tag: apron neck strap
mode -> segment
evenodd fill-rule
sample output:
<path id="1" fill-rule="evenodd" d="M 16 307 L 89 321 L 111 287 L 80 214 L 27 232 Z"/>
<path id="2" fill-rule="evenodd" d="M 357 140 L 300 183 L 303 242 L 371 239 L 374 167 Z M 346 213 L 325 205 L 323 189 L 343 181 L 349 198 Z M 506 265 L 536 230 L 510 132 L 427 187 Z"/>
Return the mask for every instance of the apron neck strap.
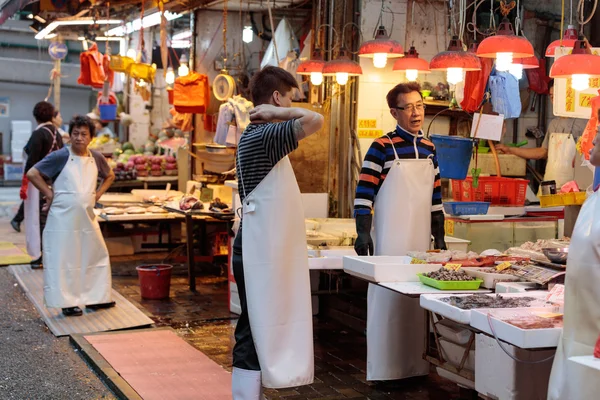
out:
<path id="1" fill-rule="evenodd" d="M 388 135 L 385 136 L 389 139 L 389 140 L 391 144 L 394 154 L 395 158 L 395 160 L 398 160 L 399 158 L 393 142 L 390 136 Z"/>

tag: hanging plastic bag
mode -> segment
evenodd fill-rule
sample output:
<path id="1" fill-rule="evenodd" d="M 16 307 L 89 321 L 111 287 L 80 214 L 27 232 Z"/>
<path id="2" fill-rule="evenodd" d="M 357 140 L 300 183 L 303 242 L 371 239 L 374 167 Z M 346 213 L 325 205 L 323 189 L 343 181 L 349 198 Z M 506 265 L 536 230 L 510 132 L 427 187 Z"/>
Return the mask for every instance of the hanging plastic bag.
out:
<path id="1" fill-rule="evenodd" d="M 210 99 L 208 77 L 205 75 L 194 72 L 190 72 L 187 76 L 179 77 L 175 80 L 174 87 L 174 97 L 173 101 L 175 109 L 178 113 L 205 113 L 208 108 Z"/>
<path id="2" fill-rule="evenodd" d="M 78 79 L 78 83 L 84 85 L 96 88 L 102 88 L 106 77 L 104 71 L 103 61 L 104 59 L 102 54 L 98 50 L 97 44 L 93 43 L 89 50 L 85 51 L 80 54 L 80 76 Z"/>
<path id="3" fill-rule="evenodd" d="M 149 64 L 141 63 L 134 63 L 130 65 L 129 72 L 130 78 L 138 80 L 142 80 L 148 83 L 153 83 L 156 70 L 154 67 Z"/>
<path id="4" fill-rule="evenodd" d="M 598 120 L 598 114 L 600 110 L 600 90 L 598 90 L 599 96 L 594 97 L 591 101 L 591 116 L 581 137 L 578 142 L 577 147 L 578 152 L 584 156 L 586 160 L 590 160 L 590 151 L 594 146 L 593 141 L 596 136 L 597 132 Z"/>
<path id="5" fill-rule="evenodd" d="M 262 59 L 260 67 L 261 69 L 268 65 L 273 66 L 279 66 L 280 61 L 284 59 L 288 53 L 288 52 L 299 48 L 299 44 L 292 28 L 286 19 L 284 17 L 278 25 L 271 41 L 268 46 Z M 277 47 L 277 51 L 275 51 L 275 46 Z"/>
<path id="6" fill-rule="evenodd" d="M 490 76 L 489 83 L 491 94 L 491 100 L 493 107 L 493 111 L 503 115 L 504 119 L 519 118 L 521 111 L 521 104 L 518 80 L 508 72 L 503 72 L 497 71 L 494 76 Z"/>
<path id="7" fill-rule="evenodd" d="M 467 112 L 472 113 L 478 110 L 483 100 L 485 91 L 491 71 L 492 71 L 493 61 L 492 59 L 484 58 L 480 59 L 481 65 L 481 71 L 470 71 L 466 72 L 464 87 L 464 91 L 465 95 L 463 101 L 460 103 L 462 108 Z"/>
<path id="8" fill-rule="evenodd" d="M 109 67 L 112 71 L 117 72 L 128 73 L 130 66 L 135 62 L 132 58 L 124 56 L 116 55 L 111 55 L 110 58 Z"/>
<path id="9" fill-rule="evenodd" d="M 549 89 L 546 74 L 546 59 L 539 59 L 539 68 L 531 69 L 526 69 L 525 71 L 529 84 L 529 89 L 539 94 L 547 94 Z"/>

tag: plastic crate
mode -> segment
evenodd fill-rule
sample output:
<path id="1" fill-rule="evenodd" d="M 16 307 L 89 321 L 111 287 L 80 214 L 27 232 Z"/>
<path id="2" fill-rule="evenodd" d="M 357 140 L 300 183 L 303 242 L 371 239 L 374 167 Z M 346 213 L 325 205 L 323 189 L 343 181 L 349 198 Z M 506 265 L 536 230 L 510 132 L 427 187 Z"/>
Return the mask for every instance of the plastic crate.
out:
<path id="1" fill-rule="evenodd" d="M 483 280 L 479 279 L 468 281 L 442 281 L 433 279 L 425 276 L 421 273 L 418 273 L 419 280 L 424 284 L 428 286 L 433 287 L 440 290 L 478 290 L 480 286 L 483 282 Z"/>
<path id="2" fill-rule="evenodd" d="M 493 206 L 523 206 L 525 202 L 527 189 L 529 181 L 524 179 L 491 177 L 479 177 L 479 187 L 473 188 L 473 180 L 471 176 L 464 180 L 452 180 L 452 190 L 453 200 L 461 202 L 489 202 Z"/>
<path id="3" fill-rule="evenodd" d="M 445 213 L 453 216 L 470 215 L 483 215 L 487 214 L 490 204 L 489 202 L 446 202 L 443 204 Z"/>
<path id="4" fill-rule="evenodd" d="M 539 196 L 540 200 L 540 204 L 541 208 L 562 206 L 577 205 L 581 205 L 585 202 L 586 198 L 586 192 L 571 192 L 569 193 L 562 193 L 551 195 L 543 195 Z"/>

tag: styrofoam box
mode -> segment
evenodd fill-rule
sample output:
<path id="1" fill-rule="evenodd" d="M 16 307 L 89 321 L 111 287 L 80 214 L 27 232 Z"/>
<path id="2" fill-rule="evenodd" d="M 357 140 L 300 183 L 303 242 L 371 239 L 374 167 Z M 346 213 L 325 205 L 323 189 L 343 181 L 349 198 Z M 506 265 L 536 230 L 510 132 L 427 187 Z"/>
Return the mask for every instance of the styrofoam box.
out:
<path id="1" fill-rule="evenodd" d="M 487 288 L 491 289 L 495 289 L 497 282 L 510 282 L 519 281 L 522 279 L 514 275 L 506 274 L 494 273 L 490 273 L 484 272 L 479 268 L 464 268 L 463 270 L 469 275 L 477 278 L 483 280 L 481 286 Z"/>
<path id="2" fill-rule="evenodd" d="M 418 282 L 419 280 L 417 273 L 424 273 L 436 271 L 441 268 L 441 264 L 410 264 L 413 258 L 406 256 L 345 256 L 343 260 L 344 271 L 349 274 L 371 282 Z"/>
<path id="3" fill-rule="evenodd" d="M 483 334 L 476 334 L 475 370 L 475 388 L 478 393 L 495 399 L 508 400 L 545 400 L 547 396 L 547 390 L 552 364 L 552 359 L 542 363 L 529 363 L 531 362 L 545 360 L 554 354 L 556 350 L 541 350 L 533 351 L 519 348 L 506 343 L 502 343 L 503 347 L 512 355 L 518 359 L 530 362 L 525 363 L 518 362 L 506 355 L 494 338 Z"/>
<path id="4" fill-rule="evenodd" d="M 530 293 L 531 290 L 536 288 L 540 285 L 530 282 L 497 282 L 495 289 L 496 293 Z"/>
<path id="5" fill-rule="evenodd" d="M 463 377 L 437 366 L 436 370 L 439 376 L 454 382 L 458 385 L 466 388 L 474 390 L 475 388 L 475 383 Z"/>
<path id="6" fill-rule="evenodd" d="M 468 247 L 471 242 L 472 241 L 452 237 L 446 236 L 445 235 L 445 240 L 447 247 L 448 250 L 454 250 L 459 251 L 468 252 Z"/>
<path id="7" fill-rule="evenodd" d="M 459 366 L 461 362 L 467 346 L 462 346 L 451 342 L 445 339 L 440 339 L 439 341 L 442 348 L 442 353 L 444 357 L 449 363 L 455 367 Z M 473 344 L 463 368 L 467 370 L 474 371 L 475 367 L 475 345 Z"/>
<path id="8" fill-rule="evenodd" d="M 474 310 L 464 310 L 441 301 L 440 299 L 452 296 L 462 297 L 471 295 L 469 294 L 456 294 L 450 293 L 448 294 L 425 294 L 420 297 L 420 304 L 422 308 L 432 311 L 446 318 L 448 318 L 456 322 L 469 325 L 471 322 L 471 312 Z M 532 297 L 539 298 L 540 300 L 539 304 L 533 304 L 536 306 L 543 306 L 546 295 L 549 293 L 545 291 L 532 291 L 534 292 L 505 294 L 502 296 L 511 297 Z M 488 294 L 488 296 L 495 296 L 495 294 Z M 551 307 L 550 303 L 547 307 Z"/>
<path id="9" fill-rule="evenodd" d="M 600 359 L 595 358 L 592 354 L 591 355 L 583 356 L 570 357 L 567 362 L 568 364 L 569 376 L 570 380 L 569 385 L 577 390 L 578 398 L 583 399 L 593 399 L 598 398 L 598 382 L 600 382 Z M 590 384 L 590 382 L 595 382 L 595 384 Z"/>
<path id="10" fill-rule="evenodd" d="M 501 320 L 494 318 L 496 316 L 503 318 L 509 318 L 513 316 L 526 315 L 537 312 L 549 312 L 548 308 L 540 308 L 535 307 L 531 308 L 497 309 L 484 309 L 472 310 L 471 317 L 471 326 L 491 335 L 492 331 L 488 317 L 488 313 L 491 314 L 491 321 L 495 333 L 498 338 L 523 349 L 532 349 L 557 347 L 560 339 L 562 328 L 534 329 L 522 329 Z"/>
<path id="11" fill-rule="evenodd" d="M 347 246 L 337 248 L 327 249 L 309 250 L 309 269 L 343 269 L 343 256 L 356 256 L 356 252 L 353 247 Z"/>
<path id="12" fill-rule="evenodd" d="M 470 339 L 472 331 L 464 326 L 452 321 L 447 318 L 441 320 L 436 323 L 436 327 L 438 332 L 442 337 L 447 339 L 452 342 L 458 344 L 463 345 L 467 344 Z"/>

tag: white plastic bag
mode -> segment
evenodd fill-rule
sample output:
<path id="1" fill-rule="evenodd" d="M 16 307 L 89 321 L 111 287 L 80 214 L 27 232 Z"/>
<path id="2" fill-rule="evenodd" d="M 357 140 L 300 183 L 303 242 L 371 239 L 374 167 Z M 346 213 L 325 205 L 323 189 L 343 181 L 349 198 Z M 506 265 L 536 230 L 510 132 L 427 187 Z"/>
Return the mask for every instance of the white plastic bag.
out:
<path id="1" fill-rule="evenodd" d="M 507 72 L 496 72 L 496 75 L 489 77 L 489 84 L 491 92 L 491 100 L 493 107 L 493 111 L 505 116 L 504 119 L 519 118 L 521 111 L 521 104 L 519 88 L 519 84 L 516 78 Z"/>

